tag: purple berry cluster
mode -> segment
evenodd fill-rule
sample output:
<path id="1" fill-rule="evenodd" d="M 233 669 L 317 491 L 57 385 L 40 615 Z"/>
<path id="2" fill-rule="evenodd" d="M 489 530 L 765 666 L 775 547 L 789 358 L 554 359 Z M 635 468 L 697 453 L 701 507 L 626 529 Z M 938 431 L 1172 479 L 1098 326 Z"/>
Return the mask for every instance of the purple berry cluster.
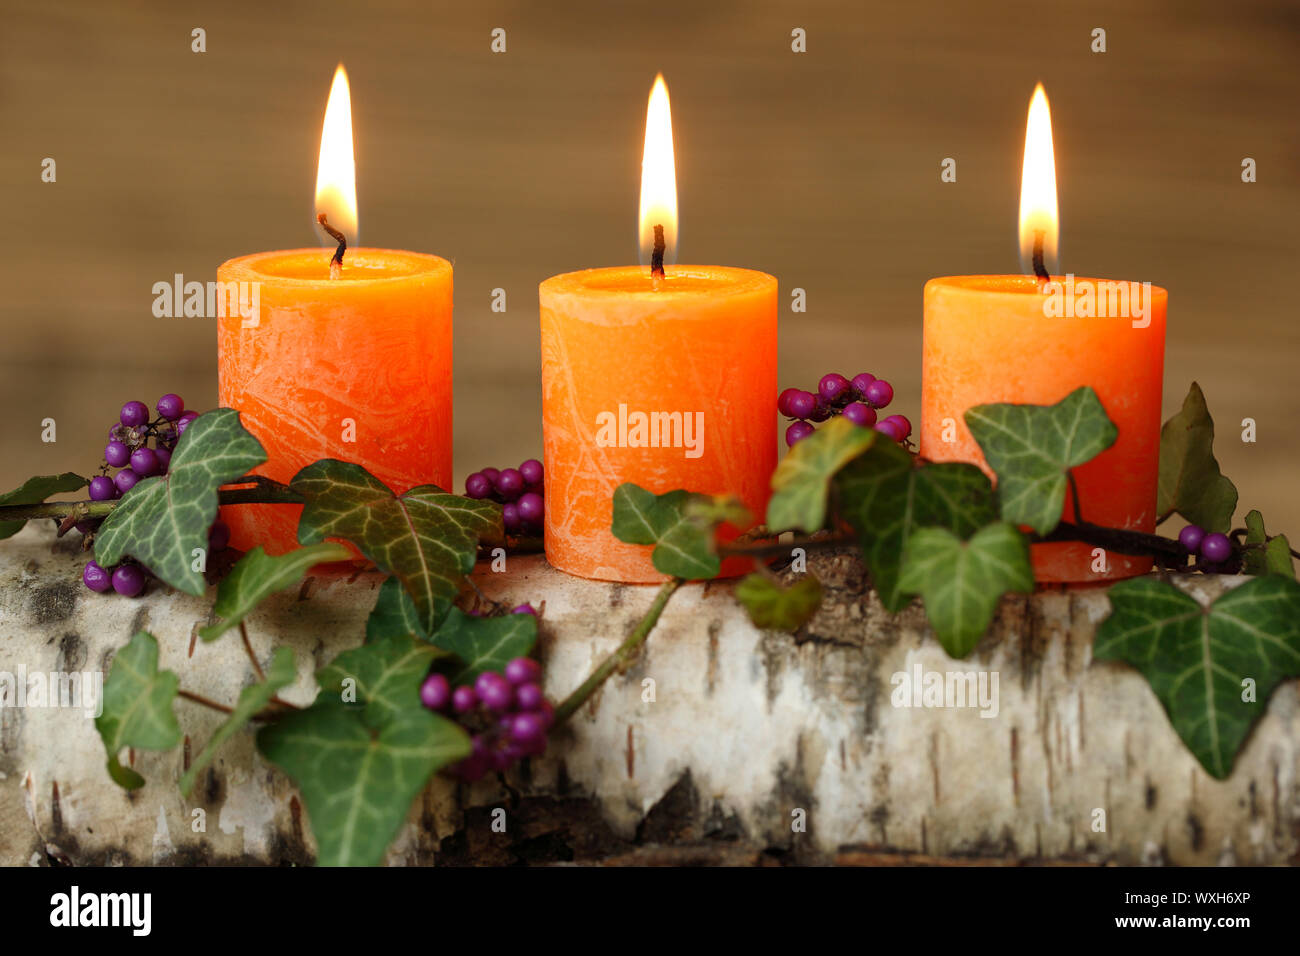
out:
<path id="1" fill-rule="evenodd" d="M 529 459 L 520 464 L 518 468 L 497 469 L 487 468 L 472 474 L 466 480 L 466 497 L 473 499 L 490 499 L 503 504 L 503 521 L 506 532 L 511 535 L 541 534 L 544 514 L 544 465 L 536 459 Z"/>
<path id="2" fill-rule="evenodd" d="M 471 734 L 472 753 L 449 769 L 450 773 L 467 782 L 476 781 L 490 771 L 503 771 L 520 759 L 541 754 L 546 748 L 547 734 L 554 720 L 554 708 L 545 698 L 540 684 L 541 668 L 537 661 L 525 656 L 509 661 L 502 672 L 486 671 L 480 674 L 472 685 L 462 685 L 453 689 L 445 675 L 438 673 L 430 674 L 421 686 L 420 697 L 425 706 L 455 720 Z"/>
<path id="3" fill-rule="evenodd" d="M 1180 544 L 1190 555 L 1198 556 L 1198 567 L 1210 570 L 1228 561 L 1233 556 L 1233 546 L 1228 536 L 1222 533 L 1206 533 L 1204 529 L 1196 525 L 1188 525 L 1180 531 L 1178 539 Z"/>
<path id="4" fill-rule="evenodd" d="M 123 405 L 117 422 L 109 430 L 109 440 L 104 450 L 104 473 L 92 479 L 90 485 L 91 500 L 109 500 L 119 498 L 144 478 L 167 473 L 176 443 L 191 422 L 198 417 L 198 413 L 184 408 L 183 399 L 170 392 L 159 399 L 156 406 L 158 417 L 150 422 L 148 407 L 141 401 L 130 401 Z M 108 476 L 108 468 L 120 469 L 114 476 Z"/>
<path id="5" fill-rule="evenodd" d="M 815 432 L 814 423 L 822 422 L 838 414 L 857 425 L 874 428 L 897 442 L 905 442 L 911 433 L 911 423 L 904 415 L 894 414 L 878 420 L 877 411 L 888 406 L 895 396 L 890 382 L 865 372 L 854 376 L 851 380 L 836 372 L 822 376 L 816 393 L 790 388 L 781 392 L 777 402 L 779 413 L 795 421 L 786 429 L 785 438 L 789 447 Z"/>
<path id="6" fill-rule="evenodd" d="M 181 397 L 172 392 L 160 397 L 156 405 L 157 418 L 150 422 L 148 407 L 141 401 L 130 401 L 123 405 L 117 422 L 110 428 L 100 473 L 89 482 L 89 496 L 94 502 L 119 499 L 144 478 L 167 474 L 176 444 L 191 422 L 199 417 L 199 413 L 185 408 Z M 90 590 L 102 593 L 112 590 L 124 596 L 135 597 L 144 592 L 148 571 L 128 558 L 115 567 L 106 569 L 91 559 L 83 570 L 83 582 Z M 230 531 L 224 523 L 216 521 L 209 531 L 209 551 L 222 551 L 229 543 Z M 98 522 L 86 521 L 76 525 L 84 533 L 93 532 Z M 112 468 L 119 469 L 115 475 L 108 474 Z"/>

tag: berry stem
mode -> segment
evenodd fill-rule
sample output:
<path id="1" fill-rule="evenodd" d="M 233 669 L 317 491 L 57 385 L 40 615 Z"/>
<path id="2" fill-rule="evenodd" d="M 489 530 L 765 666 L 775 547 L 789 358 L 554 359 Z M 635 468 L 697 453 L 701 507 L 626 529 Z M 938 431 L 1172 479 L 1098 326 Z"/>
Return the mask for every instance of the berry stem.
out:
<path id="1" fill-rule="evenodd" d="M 562 724 L 579 709 L 594 692 L 603 684 L 605 680 L 629 661 L 633 653 L 648 637 L 654 628 L 670 598 L 683 583 L 682 579 L 674 577 L 669 579 L 660 589 L 646 614 L 619 647 L 604 659 L 601 663 L 583 683 L 566 697 L 556 710 L 554 726 Z"/>

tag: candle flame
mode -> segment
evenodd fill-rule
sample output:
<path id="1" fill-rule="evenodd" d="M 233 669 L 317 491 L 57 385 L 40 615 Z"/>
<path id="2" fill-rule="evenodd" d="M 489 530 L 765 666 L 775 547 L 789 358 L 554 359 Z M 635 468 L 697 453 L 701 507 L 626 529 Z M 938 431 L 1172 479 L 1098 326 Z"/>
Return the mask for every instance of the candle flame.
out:
<path id="1" fill-rule="evenodd" d="M 315 193 L 315 208 L 317 215 L 324 213 L 330 224 L 343 233 L 351 244 L 356 245 L 358 238 L 358 220 L 355 178 L 355 167 L 349 86 L 346 71 L 340 62 L 335 72 L 325 114 L 322 133 Z M 327 235 L 321 240 L 327 244 L 331 243 Z"/>
<path id="2" fill-rule="evenodd" d="M 1029 107 L 1024 152 L 1019 213 L 1019 238 L 1021 267 L 1023 274 L 1034 274 L 1035 246 L 1041 243 L 1043 265 L 1050 274 L 1057 274 L 1059 267 L 1058 249 L 1059 237 L 1059 222 L 1054 154 L 1049 104 L 1043 87 L 1040 82 L 1036 87 Z"/>
<path id="3" fill-rule="evenodd" d="M 665 244 L 664 262 L 671 263 L 676 261 L 677 237 L 677 200 L 670 106 L 668 90 L 663 77 L 660 73 L 654 81 L 647 108 L 639 212 L 639 240 L 640 260 L 642 265 L 650 264 L 654 243 L 654 226 L 663 226 Z"/>

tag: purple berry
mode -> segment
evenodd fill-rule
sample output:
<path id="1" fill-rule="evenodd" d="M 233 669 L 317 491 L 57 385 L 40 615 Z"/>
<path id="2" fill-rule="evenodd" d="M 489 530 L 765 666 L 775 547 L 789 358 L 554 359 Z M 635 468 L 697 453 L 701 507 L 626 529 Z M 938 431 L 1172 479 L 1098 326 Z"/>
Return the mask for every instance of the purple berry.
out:
<path id="1" fill-rule="evenodd" d="M 542 519 L 544 511 L 544 501 L 541 495 L 531 492 L 526 492 L 520 496 L 516 504 L 517 512 L 521 520 L 525 522 L 536 522 Z"/>
<path id="2" fill-rule="evenodd" d="M 1205 535 L 1200 544 L 1200 553 L 1206 560 L 1217 564 L 1225 561 L 1232 555 L 1232 544 L 1227 535 L 1220 533 L 1210 533 Z"/>
<path id="3" fill-rule="evenodd" d="M 843 410 L 843 417 L 857 425 L 869 427 L 875 424 L 877 417 L 875 409 L 865 404 L 855 402 L 847 405 Z"/>
<path id="4" fill-rule="evenodd" d="M 815 428 L 806 422 L 802 421 L 796 421 L 787 428 L 785 435 L 785 439 L 788 446 L 792 446 L 815 432 Z"/>
<path id="5" fill-rule="evenodd" d="M 470 475 L 466 480 L 466 497 L 478 500 L 487 498 L 492 492 L 492 482 L 484 474 L 477 472 Z"/>
<path id="6" fill-rule="evenodd" d="M 818 390 L 821 397 L 828 403 L 834 402 L 850 388 L 849 380 L 839 373 L 829 373 L 820 380 Z"/>
<path id="7" fill-rule="evenodd" d="M 493 483 L 496 491 L 507 501 L 514 501 L 522 493 L 525 483 L 522 475 L 517 469 L 508 468 L 501 471 Z"/>
<path id="8" fill-rule="evenodd" d="M 779 414 L 789 417 L 797 417 L 792 410 L 789 403 L 794 396 L 800 394 L 800 390 L 795 388 L 787 388 L 780 393 L 777 400 L 777 409 Z"/>
<path id="9" fill-rule="evenodd" d="M 509 733 L 514 740 L 524 744 L 533 743 L 545 735 L 547 728 L 544 718 L 540 715 L 529 712 L 525 712 L 514 715 Z"/>
<path id="10" fill-rule="evenodd" d="M 466 685 L 456 687 L 452 695 L 452 707 L 456 714 L 464 714 L 474 709 L 478 703 L 477 695 L 473 687 Z"/>
<path id="11" fill-rule="evenodd" d="M 160 445 L 153 450 L 158 464 L 158 474 L 166 474 L 169 467 L 172 455 L 171 449 L 162 445 Z"/>
<path id="12" fill-rule="evenodd" d="M 855 392 L 860 397 L 865 397 L 866 390 L 869 385 L 876 380 L 875 376 L 870 373 L 863 372 L 855 375 L 851 381 L 851 385 Z"/>
<path id="13" fill-rule="evenodd" d="M 180 396 L 173 393 L 168 393 L 160 398 L 155 406 L 160 417 L 168 421 L 175 421 L 184 413 L 184 403 Z"/>
<path id="14" fill-rule="evenodd" d="M 480 473 L 486 477 L 495 484 L 496 481 L 500 474 L 500 470 L 490 467 L 481 469 Z"/>
<path id="15" fill-rule="evenodd" d="M 91 500 L 102 501 L 114 499 L 117 495 L 117 488 L 113 480 L 106 476 L 101 475 L 93 477 L 89 484 L 89 493 Z"/>
<path id="16" fill-rule="evenodd" d="M 452 692 L 448 680 L 444 675 L 435 673 L 428 676 L 420 687 L 420 698 L 425 707 L 437 711 L 443 711 L 451 701 Z"/>
<path id="17" fill-rule="evenodd" d="M 541 678 L 541 666 L 536 660 L 526 657 L 517 657 L 508 662 L 504 671 L 505 677 L 512 685 L 519 685 L 536 682 Z"/>
<path id="18" fill-rule="evenodd" d="M 817 405 L 817 397 L 811 393 L 799 390 L 787 402 L 789 417 L 800 419 L 808 419 L 815 413 Z"/>
<path id="19" fill-rule="evenodd" d="M 527 486 L 534 486 L 542 484 L 544 480 L 544 468 L 542 462 L 536 459 L 528 459 L 520 464 L 518 470 Z"/>
<path id="20" fill-rule="evenodd" d="M 214 552 L 223 550 L 228 546 L 231 534 L 229 527 L 223 522 L 219 520 L 214 522 L 209 531 L 209 549 Z"/>
<path id="21" fill-rule="evenodd" d="M 506 531 L 510 533 L 517 533 L 522 527 L 522 523 L 517 506 L 511 502 L 503 506 L 503 524 Z"/>
<path id="22" fill-rule="evenodd" d="M 864 396 L 869 403 L 878 409 L 889 405 L 893 398 L 894 392 L 890 383 L 882 379 L 877 379 L 868 385 L 864 392 Z"/>
<path id="23" fill-rule="evenodd" d="M 901 430 L 897 422 L 888 419 L 878 422 L 875 426 L 875 430 L 887 435 L 892 440 L 897 442 L 902 440 Z"/>
<path id="24" fill-rule="evenodd" d="M 120 414 L 120 422 L 127 427 L 135 427 L 145 424 L 149 418 L 148 408 L 144 403 L 137 401 L 128 401 L 122 408 Z"/>
<path id="25" fill-rule="evenodd" d="M 886 421 L 893 421 L 896 425 L 900 433 L 899 438 L 900 441 L 907 438 L 911 434 L 912 428 L 910 421 L 904 416 L 900 414 L 896 414 L 887 416 Z"/>
<path id="26" fill-rule="evenodd" d="M 522 711 L 536 711 L 545 700 L 543 692 L 539 684 L 531 682 L 516 685 L 516 706 Z"/>
<path id="27" fill-rule="evenodd" d="M 83 581 L 87 588 L 95 592 L 102 593 L 107 591 L 113 586 L 109 573 L 95 561 L 91 560 L 85 566 L 83 570 Z"/>
<path id="28" fill-rule="evenodd" d="M 178 437 L 184 434 L 187 429 L 198 416 L 188 417 L 183 415 L 176 423 L 176 432 Z"/>
<path id="29" fill-rule="evenodd" d="M 146 447 L 142 447 L 135 450 L 130 457 L 130 467 L 141 477 L 148 477 L 154 475 L 158 469 L 158 462 L 154 451 Z"/>
<path id="30" fill-rule="evenodd" d="M 128 597 L 135 597 L 143 591 L 145 582 L 144 574 L 136 565 L 120 565 L 113 571 L 111 579 L 112 587 L 118 594 Z"/>
<path id="31" fill-rule="evenodd" d="M 830 406 L 819 395 L 815 397 L 815 407 L 813 413 L 807 418 L 813 422 L 822 422 L 826 420 L 830 417 Z"/>
<path id="32" fill-rule="evenodd" d="M 1204 529 L 1196 525 L 1188 525 L 1181 530 L 1179 534 L 1178 539 L 1183 548 L 1189 553 L 1194 554 L 1198 552 L 1201 546 L 1202 541 L 1206 535 Z"/>
<path id="33" fill-rule="evenodd" d="M 511 609 L 513 614 L 530 614 L 534 616 L 538 616 L 537 610 L 529 603 L 524 603 Z"/>
<path id="34" fill-rule="evenodd" d="M 128 467 L 121 470 L 114 476 L 113 481 L 120 494 L 124 494 L 136 485 L 141 478 L 132 468 Z"/>
<path id="35" fill-rule="evenodd" d="M 108 465 L 115 468 L 123 467 L 128 463 L 130 456 L 130 451 L 126 444 L 117 440 L 112 440 L 105 446 L 104 455 L 105 460 Z"/>
<path id="36" fill-rule="evenodd" d="M 483 705 L 489 709 L 501 713 L 508 711 L 514 703 L 513 686 L 499 673 L 489 671 L 480 674 L 475 683 L 475 691 Z"/>

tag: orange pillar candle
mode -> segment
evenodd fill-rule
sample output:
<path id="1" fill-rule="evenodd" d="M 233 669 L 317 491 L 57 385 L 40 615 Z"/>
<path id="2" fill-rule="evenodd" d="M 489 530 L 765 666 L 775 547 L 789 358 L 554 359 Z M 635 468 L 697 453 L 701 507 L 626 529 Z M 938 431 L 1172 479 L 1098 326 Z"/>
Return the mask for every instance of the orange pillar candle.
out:
<path id="1" fill-rule="evenodd" d="M 242 422 L 264 445 L 269 460 L 255 472 L 285 483 L 312 461 L 328 457 L 358 463 L 398 492 L 429 482 L 450 489 L 452 478 L 452 265 L 440 257 L 395 250 L 348 248 L 340 269 L 322 249 L 267 252 L 229 260 L 218 269 L 218 280 L 235 295 L 242 289 L 247 314 L 228 314 L 218 320 L 219 402 L 240 411 Z M 355 192 L 346 76 L 339 67 L 327 110 L 316 205 L 344 235 L 356 236 Z M 242 505 L 222 509 L 222 518 L 231 528 L 231 546 L 246 550 L 259 544 L 275 555 L 297 547 L 298 506 Z"/>
<path id="2" fill-rule="evenodd" d="M 776 462 L 777 282 L 772 276 L 750 270 L 712 266 L 666 266 L 656 275 L 651 268 L 629 266 L 581 271 L 552 277 L 540 285 L 545 473 L 545 549 L 551 564 L 576 576 L 644 584 L 665 578 L 651 564 L 651 547 L 621 543 L 611 533 L 613 493 L 620 484 L 631 481 L 658 494 L 677 489 L 738 497 L 758 520 L 763 515 Z M 660 76 L 652 92 L 648 114 L 641 211 L 642 251 L 648 254 L 656 225 L 663 226 L 664 252 L 670 260 L 676 233 L 676 203 L 667 91 Z M 723 574 L 743 573 L 750 562 L 724 561 Z"/>
<path id="3" fill-rule="evenodd" d="M 935 461 L 971 461 L 989 470 L 963 419 L 970 406 L 989 403 L 1054 404 L 1080 386 L 1092 386 L 1119 432 L 1114 446 L 1074 471 L 1084 520 L 1112 527 L 1152 533 L 1155 521 L 1167 292 L 1145 283 L 1056 276 L 1047 281 L 1035 275 L 937 277 L 925 284 L 920 455 Z M 1057 229 L 1054 169 L 1046 98 L 1040 86 L 1031 105 L 1021 206 L 1021 254 L 1046 274 L 1055 256 Z M 1128 577 L 1150 570 L 1152 560 L 1118 554 L 1095 555 L 1092 545 L 1071 542 L 1034 545 L 1034 570 L 1039 581 L 1082 582 Z M 1065 517 L 1072 521 L 1073 500 L 1067 495 Z"/>

